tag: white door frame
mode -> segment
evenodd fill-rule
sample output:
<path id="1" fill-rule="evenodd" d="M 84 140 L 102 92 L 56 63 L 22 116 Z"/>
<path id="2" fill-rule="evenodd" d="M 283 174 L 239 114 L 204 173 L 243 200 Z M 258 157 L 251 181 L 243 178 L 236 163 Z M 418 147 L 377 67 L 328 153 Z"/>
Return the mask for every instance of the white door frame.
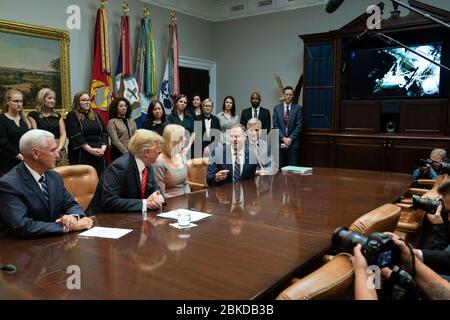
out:
<path id="1" fill-rule="evenodd" d="M 179 66 L 184 67 L 203 70 L 208 70 L 210 78 L 209 89 L 209 97 L 213 102 L 214 107 L 213 110 L 213 114 L 216 114 L 216 62 L 208 60 L 179 56 Z M 206 97 L 201 97 L 204 98 Z"/>

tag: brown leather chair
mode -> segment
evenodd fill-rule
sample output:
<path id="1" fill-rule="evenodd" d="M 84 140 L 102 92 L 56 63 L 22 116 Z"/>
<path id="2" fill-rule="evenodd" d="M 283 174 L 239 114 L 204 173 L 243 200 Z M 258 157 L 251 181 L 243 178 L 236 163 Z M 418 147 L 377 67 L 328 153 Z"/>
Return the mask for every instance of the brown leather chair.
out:
<path id="1" fill-rule="evenodd" d="M 209 158 L 205 157 L 203 158 L 195 158 L 188 160 L 188 183 L 190 187 L 191 191 L 195 191 L 207 188 L 206 176 Z"/>
<path id="2" fill-rule="evenodd" d="M 352 296 L 351 290 L 353 286 L 353 267 L 348 254 L 339 254 L 333 257 L 325 264 L 310 274 L 303 278 L 293 280 L 293 284 L 281 292 L 276 299 L 279 300 L 304 300 L 315 299 L 319 300 L 330 299 L 343 299 Z M 401 209 L 395 205 L 391 204 L 385 204 L 367 213 L 354 221 L 349 229 L 353 231 L 368 235 L 374 232 L 390 231 L 394 231 L 400 216 Z"/>
<path id="3" fill-rule="evenodd" d="M 65 188 L 67 189 L 81 207 L 82 207 L 85 212 L 94 196 L 94 195 L 98 182 L 98 177 L 95 168 L 89 165 L 71 165 L 67 166 L 57 167 L 53 169 L 53 170 L 59 173 L 63 180 Z"/>

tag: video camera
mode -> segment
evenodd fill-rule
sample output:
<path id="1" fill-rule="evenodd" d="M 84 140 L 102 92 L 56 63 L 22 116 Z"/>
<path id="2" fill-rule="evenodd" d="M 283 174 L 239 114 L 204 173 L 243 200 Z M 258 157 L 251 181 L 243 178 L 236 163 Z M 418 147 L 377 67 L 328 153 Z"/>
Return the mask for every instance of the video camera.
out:
<path id="1" fill-rule="evenodd" d="M 353 254 L 353 248 L 358 244 L 362 244 L 362 253 L 366 258 L 368 265 L 376 265 L 381 268 L 394 266 L 400 258 L 400 253 L 399 249 L 393 241 L 393 240 L 386 235 L 380 232 L 376 232 L 371 234 L 367 237 L 356 232 L 350 231 L 344 227 L 338 227 L 334 232 L 332 238 L 332 246 L 335 251 L 342 251 Z"/>

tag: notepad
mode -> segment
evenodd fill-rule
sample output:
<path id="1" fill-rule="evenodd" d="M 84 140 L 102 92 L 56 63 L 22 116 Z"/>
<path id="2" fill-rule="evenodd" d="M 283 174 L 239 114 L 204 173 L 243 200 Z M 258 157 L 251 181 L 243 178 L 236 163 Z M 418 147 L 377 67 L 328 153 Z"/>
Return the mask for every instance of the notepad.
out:
<path id="1" fill-rule="evenodd" d="M 195 211 L 184 209 L 178 209 L 167 212 L 156 215 L 159 217 L 177 220 L 178 218 L 178 214 L 181 212 L 186 212 L 190 213 L 191 217 L 190 221 L 193 222 L 201 220 L 209 217 L 212 216 L 211 214 Z"/>
<path id="2" fill-rule="evenodd" d="M 307 175 L 312 174 L 313 170 L 313 168 L 311 167 L 291 166 L 286 166 L 282 168 L 281 167 L 281 171 L 286 172 L 292 172 L 304 175 Z"/>

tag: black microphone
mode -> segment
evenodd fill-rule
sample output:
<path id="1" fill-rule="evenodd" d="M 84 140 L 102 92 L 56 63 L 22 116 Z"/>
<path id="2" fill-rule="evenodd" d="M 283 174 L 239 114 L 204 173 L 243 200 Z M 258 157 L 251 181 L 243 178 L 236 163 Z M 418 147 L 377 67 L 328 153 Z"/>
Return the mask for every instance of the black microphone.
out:
<path id="1" fill-rule="evenodd" d="M 332 13 L 334 12 L 340 7 L 344 0 L 327 0 L 325 5 L 325 9 L 327 13 Z"/>

